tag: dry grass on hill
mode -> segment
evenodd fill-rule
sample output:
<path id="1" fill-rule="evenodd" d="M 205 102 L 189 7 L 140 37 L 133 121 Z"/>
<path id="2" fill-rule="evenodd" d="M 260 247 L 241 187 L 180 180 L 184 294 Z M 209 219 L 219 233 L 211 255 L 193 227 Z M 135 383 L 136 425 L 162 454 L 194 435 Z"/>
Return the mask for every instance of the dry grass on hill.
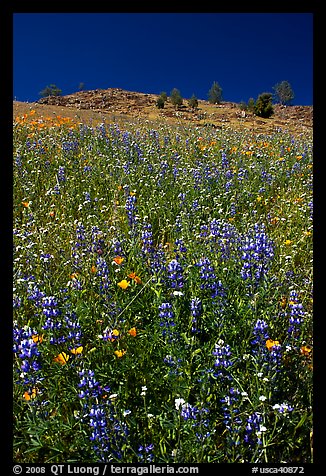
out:
<path id="1" fill-rule="evenodd" d="M 30 103 L 13 101 L 13 118 L 35 110 L 34 118 L 62 116 L 71 118 L 75 122 L 81 122 L 94 125 L 104 122 L 114 122 L 119 123 L 132 120 L 145 120 L 156 122 L 188 126 L 210 126 L 216 128 L 230 128 L 238 130 L 250 130 L 254 132 L 271 133 L 277 129 L 281 129 L 296 134 L 312 134 L 313 122 L 313 106 L 288 106 L 274 105 L 274 115 L 268 119 L 263 119 L 249 113 L 243 114 L 238 104 L 230 102 L 223 102 L 218 105 L 212 105 L 207 101 L 199 100 L 197 110 L 193 110 L 188 106 L 188 102 L 185 98 L 182 106 L 176 109 L 168 100 L 162 110 L 156 107 L 157 95 L 126 91 L 121 89 L 112 88 L 107 90 L 81 91 L 70 95 L 44 98 L 37 102 Z"/>

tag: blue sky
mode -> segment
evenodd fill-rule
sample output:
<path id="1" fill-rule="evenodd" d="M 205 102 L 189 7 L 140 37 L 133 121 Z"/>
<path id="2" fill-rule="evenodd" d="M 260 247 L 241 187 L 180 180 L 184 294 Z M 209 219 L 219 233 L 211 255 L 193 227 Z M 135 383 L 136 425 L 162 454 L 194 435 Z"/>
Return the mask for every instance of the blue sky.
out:
<path id="1" fill-rule="evenodd" d="M 83 83 L 86 90 L 93 89 L 122 88 L 127 90 L 158 94 L 162 91 L 170 93 L 173 88 L 178 88 L 183 98 L 188 98 L 194 93 L 199 99 L 207 99 L 207 94 L 214 81 L 218 82 L 223 91 L 223 100 L 238 102 L 257 97 L 261 92 L 273 92 L 273 86 L 286 79 L 292 87 L 295 96 L 293 105 L 313 105 L 313 13 L 15 13 L 13 17 L 13 94 L 15 99 L 22 101 L 34 101 L 40 98 L 39 93 L 46 85 L 55 84 L 61 89 L 63 94 L 72 94 Z"/>

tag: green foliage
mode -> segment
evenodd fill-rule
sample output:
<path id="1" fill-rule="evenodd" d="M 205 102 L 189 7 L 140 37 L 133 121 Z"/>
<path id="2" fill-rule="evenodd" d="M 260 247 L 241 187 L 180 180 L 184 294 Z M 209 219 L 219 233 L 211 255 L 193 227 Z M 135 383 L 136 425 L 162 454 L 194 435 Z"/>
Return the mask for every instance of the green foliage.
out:
<path id="1" fill-rule="evenodd" d="M 197 109 L 198 107 L 198 101 L 197 97 L 193 94 L 189 100 L 188 101 L 189 106 L 193 109 Z"/>
<path id="2" fill-rule="evenodd" d="M 254 98 L 249 98 L 247 105 L 247 110 L 250 112 L 254 113 L 255 111 L 255 102 Z"/>
<path id="3" fill-rule="evenodd" d="M 168 99 L 167 93 L 164 91 L 161 92 L 159 97 L 161 97 L 165 103 Z"/>
<path id="4" fill-rule="evenodd" d="M 288 81 L 283 81 L 281 82 L 276 84 L 273 88 L 275 92 L 276 101 L 279 101 L 282 105 L 286 105 L 291 103 L 294 98 L 294 93 L 290 84 Z"/>
<path id="5" fill-rule="evenodd" d="M 248 106 L 246 102 L 245 101 L 241 101 L 239 104 L 239 109 L 242 111 L 246 111 L 248 110 Z"/>
<path id="6" fill-rule="evenodd" d="M 267 92 L 260 94 L 257 99 L 254 107 L 254 111 L 257 116 L 265 118 L 270 118 L 273 113 L 274 112 L 272 102 L 272 94 Z"/>
<path id="7" fill-rule="evenodd" d="M 165 105 L 165 102 L 168 100 L 167 93 L 163 91 L 164 92 L 161 92 L 156 102 L 156 107 L 159 109 L 163 109 Z"/>
<path id="8" fill-rule="evenodd" d="M 51 85 L 45 87 L 39 94 L 42 97 L 55 96 L 59 96 L 62 94 L 62 90 L 58 88 L 55 84 L 51 84 Z"/>
<path id="9" fill-rule="evenodd" d="M 266 135 L 246 131 L 176 126 L 145 121 L 102 124 L 98 126 L 67 122 L 62 117 L 39 123 L 35 114 L 15 121 L 13 140 L 13 299 L 14 346 L 13 369 L 13 445 L 15 462 L 34 464 L 70 462 L 147 463 L 150 457 L 154 463 L 290 463 L 295 466 L 312 462 L 310 440 L 312 424 L 313 252 L 312 188 L 313 140 L 309 135 L 280 132 Z M 266 246 L 274 252 L 266 262 Z M 261 332 L 263 320 L 268 336 Z M 194 309 L 194 298 L 202 304 Z M 296 331 L 288 332 L 291 322 Z"/>
<path id="10" fill-rule="evenodd" d="M 163 98 L 164 97 L 159 96 L 156 102 L 156 107 L 159 109 L 163 109 L 165 104 L 165 102 Z"/>
<path id="11" fill-rule="evenodd" d="M 170 93 L 170 100 L 172 104 L 176 107 L 181 106 L 183 103 L 183 99 L 181 95 L 179 90 L 177 88 L 173 88 L 171 92 Z"/>
<path id="12" fill-rule="evenodd" d="M 220 104 L 220 103 L 222 99 L 222 89 L 218 83 L 214 81 L 208 93 L 208 101 L 212 104 Z"/>

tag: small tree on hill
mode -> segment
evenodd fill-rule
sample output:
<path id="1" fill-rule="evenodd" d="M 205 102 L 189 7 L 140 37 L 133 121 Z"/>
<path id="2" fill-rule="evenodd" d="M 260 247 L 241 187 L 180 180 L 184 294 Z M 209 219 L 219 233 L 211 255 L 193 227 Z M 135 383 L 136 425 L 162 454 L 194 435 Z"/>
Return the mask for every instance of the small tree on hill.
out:
<path id="1" fill-rule="evenodd" d="M 248 106 L 246 102 L 242 100 L 239 104 L 239 109 L 242 111 L 246 111 L 248 110 Z"/>
<path id="2" fill-rule="evenodd" d="M 168 99 L 167 94 L 168 93 L 164 92 L 165 91 L 161 92 L 157 100 L 156 105 L 159 109 L 163 109 L 165 105 L 165 101 L 166 103 Z"/>
<path id="3" fill-rule="evenodd" d="M 287 81 L 283 81 L 281 82 L 276 84 L 273 88 L 275 92 L 275 96 L 277 101 L 278 101 L 283 105 L 290 104 L 294 98 L 294 94 L 291 86 L 289 82 Z"/>
<path id="4" fill-rule="evenodd" d="M 266 92 L 259 95 L 255 104 L 254 111 L 256 115 L 265 118 L 270 118 L 273 113 L 272 98 L 272 94 L 267 92 Z"/>
<path id="5" fill-rule="evenodd" d="M 255 111 L 255 100 L 253 98 L 249 98 L 247 105 L 247 110 L 250 112 L 254 113 Z"/>
<path id="6" fill-rule="evenodd" d="M 183 104 L 183 99 L 181 95 L 179 90 L 175 88 L 174 87 L 170 94 L 170 100 L 172 104 L 176 107 L 177 107 Z"/>
<path id="7" fill-rule="evenodd" d="M 189 100 L 188 101 L 189 106 L 193 109 L 197 109 L 198 107 L 198 101 L 197 97 L 193 94 Z"/>
<path id="8" fill-rule="evenodd" d="M 58 88 L 55 84 L 52 84 L 47 86 L 38 94 L 42 97 L 55 96 L 59 96 L 62 94 L 62 90 Z"/>
<path id="9" fill-rule="evenodd" d="M 160 96 L 164 101 L 165 102 L 167 101 L 168 97 L 166 92 L 164 91 L 163 90 L 160 94 Z"/>
<path id="10" fill-rule="evenodd" d="M 222 97 L 222 89 L 218 83 L 217 82 L 213 82 L 212 86 L 209 91 L 208 94 L 208 99 L 211 104 L 220 104 Z"/>
<path id="11" fill-rule="evenodd" d="M 159 109 L 163 109 L 165 104 L 165 102 L 163 98 L 164 97 L 159 96 L 156 102 L 156 107 Z"/>

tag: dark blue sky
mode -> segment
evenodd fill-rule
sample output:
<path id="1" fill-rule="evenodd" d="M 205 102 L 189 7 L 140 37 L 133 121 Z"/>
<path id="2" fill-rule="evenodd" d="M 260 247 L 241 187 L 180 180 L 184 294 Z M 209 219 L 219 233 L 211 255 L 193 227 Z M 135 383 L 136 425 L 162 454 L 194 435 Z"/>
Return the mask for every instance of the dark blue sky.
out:
<path id="1" fill-rule="evenodd" d="M 34 101 L 40 98 L 39 93 L 46 85 L 55 84 L 67 95 L 77 91 L 80 83 L 84 83 L 86 89 L 103 89 L 115 87 L 133 91 L 158 94 L 162 91 L 169 93 L 174 87 L 180 90 L 181 96 L 188 99 L 193 93 L 200 99 L 207 99 L 207 94 L 214 81 L 218 82 L 223 91 L 223 100 L 238 102 L 257 97 L 261 92 L 273 92 L 273 86 L 284 80 L 289 82 L 295 94 L 293 105 L 313 105 L 313 13 L 15 13 L 13 24 L 13 62 L 14 98 L 23 101 Z"/>

